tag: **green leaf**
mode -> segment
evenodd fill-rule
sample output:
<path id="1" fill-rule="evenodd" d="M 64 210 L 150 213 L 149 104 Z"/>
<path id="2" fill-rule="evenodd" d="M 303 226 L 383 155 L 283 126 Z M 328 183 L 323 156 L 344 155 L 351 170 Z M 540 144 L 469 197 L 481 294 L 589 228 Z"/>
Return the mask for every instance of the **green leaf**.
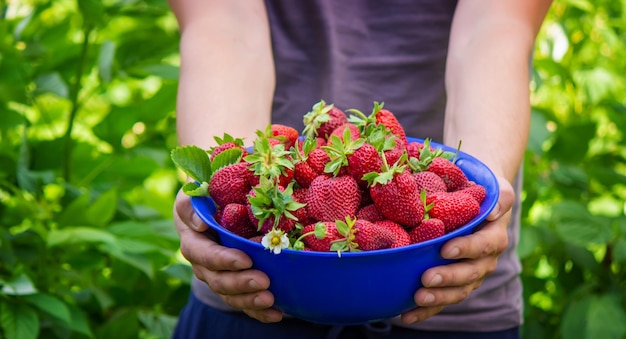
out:
<path id="1" fill-rule="evenodd" d="M 28 295 L 37 293 L 37 290 L 31 279 L 24 273 L 22 273 L 14 279 L 9 281 L 0 281 L 2 284 L 2 293 L 6 295 L 19 296 Z"/>
<path id="2" fill-rule="evenodd" d="M 610 224 L 606 218 L 592 215 L 588 212 L 585 206 L 577 202 L 569 201 L 564 201 L 553 206 L 553 217 L 555 224 L 555 230 L 561 239 L 572 244 L 585 247 L 591 244 L 606 244 L 612 236 Z"/>
<path id="3" fill-rule="evenodd" d="M 85 335 L 90 338 L 93 338 L 93 335 L 86 317 L 83 310 L 80 309 L 76 306 L 71 304 L 67 304 L 68 308 L 69 306 L 72 321 L 71 322 L 70 327 L 72 330 Z"/>
<path id="4" fill-rule="evenodd" d="M 60 75 L 60 74 L 56 72 L 54 73 L 44 74 L 39 76 L 35 81 L 37 87 L 36 94 L 48 93 L 52 93 L 60 97 L 65 98 L 69 98 L 69 87 L 65 81 Z"/>
<path id="5" fill-rule="evenodd" d="M 240 149 L 236 148 L 230 148 L 220 153 L 214 157 L 211 166 L 212 173 L 214 173 L 221 168 L 230 165 L 235 164 L 241 161 L 241 158 L 243 153 Z M 207 181 L 209 180 L 204 180 Z"/>
<path id="6" fill-rule="evenodd" d="M 28 305 L 22 303 L 14 304 L 4 302 L 0 304 L 0 324 L 7 339 L 34 339 L 38 337 L 39 333 L 39 326 L 40 326 L 36 311 Z"/>
<path id="7" fill-rule="evenodd" d="M 117 208 L 118 193 L 116 188 L 112 188 L 98 197 L 88 208 L 86 212 L 86 218 L 92 225 L 101 227 L 107 225 L 113 218 L 116 212 Z"/>
<path id="8" fill-rule="evenodd" d="M 139 312 L 138 318 L 142 324 L 148 331 L 150 333 L 160 338 L 171 338 L 178 318 L 173 316 L 151 312 Z"/>
<path id="9" fill-rule="evenodd" d="M 582 334 L 586 333 L 587 325 L 587 313 L 591 304 L 591 296 L 587 296 L 580 300 L 574 301 L 565 309 L 560 327 L 563 339 L 580 339 Z"/>
<path id="10" fill-rule="evenodd" d="M 196 146 L 191 145 L 187 146 L 180 146 L 172 150 L 171 154 L 171 158 L 175 165 L 193 179 L 198 182 L 209 182 L 212 173 L 211 166 L 211 162 L 206 151 Z"/>
<path id="11" fill-rule="evenodd" d="M 619 263 L 624 264 L 626 263 L 626 239 L 622 238 L 616 240 L 612 247 L 612 252 L 613 260 Z"/>
<path id="12" fill-rule="evenodd" d="M 44 312 L 58 319 L 64 324 L 69 326 L 71 322 L 71 317 L 69 309 L 63 301 L 52 295 L 40 293 L 32 294 L 33 295 L 24 296 L 24 300 L 28 301 L 30 304 Z"/>
<path id="13" fill-rule="evenodd" d="M 179 74 L 179 67 L 173 65 L 165 64 L 152 64 L 154 65 L 149 65 L 141 67 L 141 70 L 146 73 L 152 75 L 157 76 L 163 79 L 170 80 L 178 80 Z"/>
<path id="14" fill-rule="evenodd" d="M 85 244 L 91 244 L 95 243 L 106 244 L 111 247 L 119 248 L 116 237 L 112 234 L 106 231 L 88 227 L 70 227 L 59 230 L 53 230 L 48 233 L 47 242 L 47 247 L 66 246 L 73 246 Z"/>
<path id="15" fill-rule="evenodd" d="M 207 182 L 203 182 L 199 185 L 196 184 L 196 183 L 190 182 L 183 185 L 182 189 L 183 193 L 184 193 L 190 196 L 207 196 L 208 194 L 208 184 Z"/>
<path id="16" fill-rule="evenodd" d="M 190 285 L 192 280 L 193 272 L 189 264 L 174 264 L 161 269 L 170 276 L 171 276 L 180 280 L 185 284 Z"/>
<path id="17" fill-rule="evenodd" d="M 587 319 L 588 323 L 587 327 L 586 338 L 605 338 L 609 339 L 613 338 L 618 339 L 624 338 L 624 334 L 626 334 L 626 315 L 624 309 L 620 303 L 620 295 L 606 295 L 593 297 L 588 312 Z"/>
<path id="18" fill-rule="evenodd" d="M 102 2 L 98 0 L 78 0 L 78 5 L 81 12 L 83 16 L 86 25 L 104 26 L 105 22 L 105 15 L 104 6 Z"/>
<path id="19" fill-rule="evenodd" d="M 113 77 L 113 64 L 115 55 L 116 45 L 115 41 L 104 41 L 100 47 L 98 58 L 98 73 L 100 78 L 102 82 L 106 84 L 110 83 Z"/>

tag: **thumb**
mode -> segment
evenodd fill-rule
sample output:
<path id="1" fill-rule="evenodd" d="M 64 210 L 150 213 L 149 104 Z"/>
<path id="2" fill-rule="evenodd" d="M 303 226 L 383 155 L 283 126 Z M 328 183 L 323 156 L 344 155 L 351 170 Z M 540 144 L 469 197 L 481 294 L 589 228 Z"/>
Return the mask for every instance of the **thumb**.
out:
<path id="1" fill-rule="evenodd" d="M 190 197 L 185 194 L 180 190 L 178 194 L 177 194 L 174 206 L 174 214 L 175 220 L 179 221 L 191 229 L 198 232 L 202 232 L 206 231 L 208 227 L 199 217 L 192 208 L 191 204 Z"/>
<path id="2" fill-rule="evenodd" d="M 515 193 L 513 188 L 511 184 L 505 179 L 498 176 L 499 194 L 498 200 L 494 208 L 491 212 L 487 218 L 487 220 L 491 221 L 496 220 L 509 211 L 512 207 L 515 201 Z"/>

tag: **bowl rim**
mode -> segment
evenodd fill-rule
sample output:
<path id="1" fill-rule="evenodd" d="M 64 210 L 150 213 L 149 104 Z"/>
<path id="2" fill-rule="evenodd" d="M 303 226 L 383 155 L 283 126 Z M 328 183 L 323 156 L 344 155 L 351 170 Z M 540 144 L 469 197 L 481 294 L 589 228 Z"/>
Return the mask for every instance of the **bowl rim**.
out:
<path id="1" fill-rule="evenodd" d="M 482 223 L 495 207 L 499 199 L 499 184 L 497 178 L 491 169 L 478 159 L 471 155 L 460 150 L 457 158 L 470 161 L 478 165 L 487 172 L 489 178 L 493 179 L 493 184 L 495 189 L 491 196 L 493 197 L 491 203 L 487 205 L 483 212 L 478 215 L 466 224 L 442 236 L 422 242 L 399 247 L 368 251 L 352 252 L 343 252 L 339 255 L 337 251 L 320 252 L 322 251 L 305 251 L 286 248 L 282 250 L 280 254 L 295 254 L 308 256 L 329 257 L 360 257 L 373 256 L 410 251 L 423 247 L 434 246 L 466 233 L 472 230 Z M 208 196 L 191 196 L 190 200 L 195 213 L 211 228 L 219 233 L 243 241 L 248 245 L 264 250 L 266 249 L 262 244 L 240 236 L 224 228 L 216 221 L 211 213 L 198 213 L 205 208 L 201 204 L 208 203 L 215 205 L 214 201 Z M 431 145 L 436 148 L 441 148 L 446 151 L 456 152 L 457 149 L 430 140 Z M 415 141 L 423 143 L 424 139 L 408 137 L 409 142 Z"/>

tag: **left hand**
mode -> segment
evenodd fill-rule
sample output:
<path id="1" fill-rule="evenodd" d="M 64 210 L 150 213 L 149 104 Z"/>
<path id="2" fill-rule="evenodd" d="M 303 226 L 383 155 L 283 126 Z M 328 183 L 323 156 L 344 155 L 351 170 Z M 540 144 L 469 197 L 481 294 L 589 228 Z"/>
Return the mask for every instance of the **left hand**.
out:
<path id="1" fill-rule="evenodd" d="M 459 303 L 468 297 L 470 293 L 481 285 L 486 276 L 493 272 L 496 268 L 499 255 L 505 250 L 508 244 L 507 226 L 511 217 L 511 210 L 516 196 L 511 185 L 505 178 L 498 178 L 500 193 L 496 206 L 487 218 L 484 227 L 470 235 L 453 239 L 449 241 L 442 247 L 441 254 L 445 259 L 462 259 L 461 261 L 451 264 L 431 268 L 424 273 L 421 279 L 423 286 L 415 294 L 414 298 L 418 307 L 401 315 L 402 322 L 406 324 L 420 322 L 438 313 L 447 305 Z"/>

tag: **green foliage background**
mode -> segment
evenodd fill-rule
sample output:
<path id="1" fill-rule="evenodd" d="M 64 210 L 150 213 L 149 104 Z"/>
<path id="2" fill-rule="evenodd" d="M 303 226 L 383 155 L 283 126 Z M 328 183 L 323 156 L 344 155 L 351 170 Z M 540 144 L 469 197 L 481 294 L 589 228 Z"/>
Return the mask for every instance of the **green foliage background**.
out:
<path id="1" fill-rule="evenodd" d="M 0 338 L 168 338 L 187 296 L 192 270 L 178 252 L 178 239 L 171 221 L 171 205 L 182 178 L 169 159 L 169 150 L 176 146 L 174 111 L 179 57 L 177 24 L 164 0 L 0 0 Z M 524 167 L 524 226 L 519 250 L 523 266 L 525 317 L 523 332 L 525 338 L 626 338 L 626 143 L 623 136 L 626 129 L 626 1 L 556 0 L 537 42 L 532 81 L 533 124 Z"/>

